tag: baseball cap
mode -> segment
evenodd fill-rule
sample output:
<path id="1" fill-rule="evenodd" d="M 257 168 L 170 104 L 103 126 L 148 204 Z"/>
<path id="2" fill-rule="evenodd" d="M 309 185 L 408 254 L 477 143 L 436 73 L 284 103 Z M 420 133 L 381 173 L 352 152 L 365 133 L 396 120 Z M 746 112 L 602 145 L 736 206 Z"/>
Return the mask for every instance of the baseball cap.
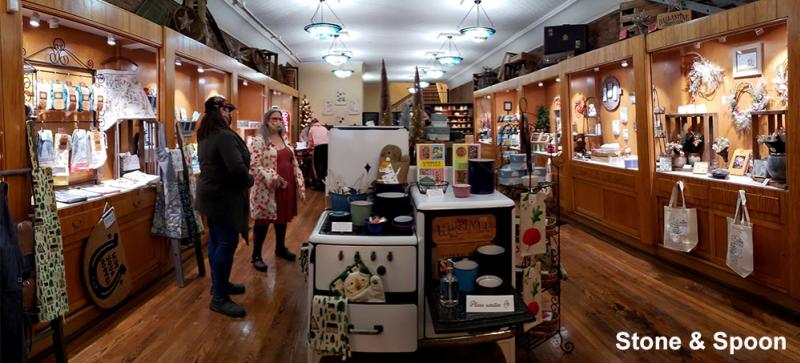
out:
<path id="1" fill-rule="evenodd" d="M 230 111 L 237 109 L 234 105 L 229 102 L 222 96 L 217 95 L 209 98 L 205 103 L 205 111 L 207 112 L 224 108 Z"/>

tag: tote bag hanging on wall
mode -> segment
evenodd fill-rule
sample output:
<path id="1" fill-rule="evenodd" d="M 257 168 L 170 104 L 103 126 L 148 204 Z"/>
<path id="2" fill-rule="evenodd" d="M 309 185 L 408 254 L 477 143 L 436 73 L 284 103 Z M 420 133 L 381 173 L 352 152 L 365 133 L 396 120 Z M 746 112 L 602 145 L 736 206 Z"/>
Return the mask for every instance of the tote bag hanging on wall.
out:
<path id="1" fill-rule="evenodd" d="M 734 218 L 727 217 L 727 225 L 728 247 L 726 261 L 727 266 L 744 278 L 753 272 L 753 251 L 752 226 L 746 206 L 746 198 L 744 190 L 740 190 L 737 201 L 736 212 Z"/>
<path id="2" fill-rule="evenodd" d="M 686 208 L 684 193 L 684 186 L 682 181 L 678 181 L 672 191 L 669 205 L 664 207 L 664 247 L 674 250 L 685 252 L 690 252 L 698 244 L 697 219 L 696 208 Z M 680 194 L 682 206 L 676 207 L 678 193 Z"/>

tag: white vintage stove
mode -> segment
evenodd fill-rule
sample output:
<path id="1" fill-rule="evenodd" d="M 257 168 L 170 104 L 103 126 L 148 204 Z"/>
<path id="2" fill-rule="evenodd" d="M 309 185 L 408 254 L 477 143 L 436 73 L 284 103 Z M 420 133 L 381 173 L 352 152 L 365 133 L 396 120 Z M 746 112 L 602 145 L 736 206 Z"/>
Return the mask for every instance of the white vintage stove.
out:
<path id="1" fill-rule="evenodd" d="M 418 252 L 416 235 L 412 233 L 403 234 L 372 236 L 359 231 L 347 233 L 332 232 L 329 211 L 324 211 L 320 217 L 309 239 L 310 244 L 308 273 L 309 279 L 308 287 L 309 301 L 314 294 L 330 295 L 329 285 L 341 272 L 354 263 L 355 255 L 360 255 L 361 259 L 371 272 L 382 277 L 386 298 L 386 303 L 349 303 L 351 350 L 355 352 L 412 352 L 417 350 L 418 288 Z M 313 356 L 312 361 L 318 361 Z"/>

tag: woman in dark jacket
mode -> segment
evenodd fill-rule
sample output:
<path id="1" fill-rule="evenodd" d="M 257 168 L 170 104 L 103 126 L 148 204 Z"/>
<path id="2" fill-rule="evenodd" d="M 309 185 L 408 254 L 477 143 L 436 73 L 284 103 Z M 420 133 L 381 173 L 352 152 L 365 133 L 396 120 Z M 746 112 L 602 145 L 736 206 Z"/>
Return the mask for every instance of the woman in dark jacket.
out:
<path id="1" fill-rule="evenodd" d="M 212 284 L 212 299 L 210 305 L 210 310 L 232 317 L 241 317 L 246 315 L 245 309 L 228 297 L 232 294 L 242 294 L 246 291 L 243 285 L 229 283 L 234 255 L 240 236 L 247 240 L 249 216 L 248 188 L 253 185 L 253 179 L 249 173 L 250 155 L 244 142 L 230 127 L 230 112 L 236 108 L 219 95 L 208 99 L 205 104 L 205 115 L 201 122 L 197 133 L 199 142 L 198 151 L 201 173 L 197 188 L 196 209 L 207 218 L 209 228 L 208 257 L 211 268 Z"/>

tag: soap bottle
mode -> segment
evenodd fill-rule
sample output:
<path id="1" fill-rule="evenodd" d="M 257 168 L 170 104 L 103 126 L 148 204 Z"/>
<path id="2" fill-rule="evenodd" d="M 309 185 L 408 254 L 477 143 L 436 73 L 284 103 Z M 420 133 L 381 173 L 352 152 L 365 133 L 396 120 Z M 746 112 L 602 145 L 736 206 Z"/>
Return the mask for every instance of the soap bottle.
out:
<path id="1" fill-rule="evenodd" d="M 445 277 L 440 280 L 440 303 L 443 307 L 448 308 L 452 307 L 458 304 L 459 300 L 459 293 L 458 280 L 453 273 L 454 265 L 452 260 L 447 259 L 446 273 Z"/>

